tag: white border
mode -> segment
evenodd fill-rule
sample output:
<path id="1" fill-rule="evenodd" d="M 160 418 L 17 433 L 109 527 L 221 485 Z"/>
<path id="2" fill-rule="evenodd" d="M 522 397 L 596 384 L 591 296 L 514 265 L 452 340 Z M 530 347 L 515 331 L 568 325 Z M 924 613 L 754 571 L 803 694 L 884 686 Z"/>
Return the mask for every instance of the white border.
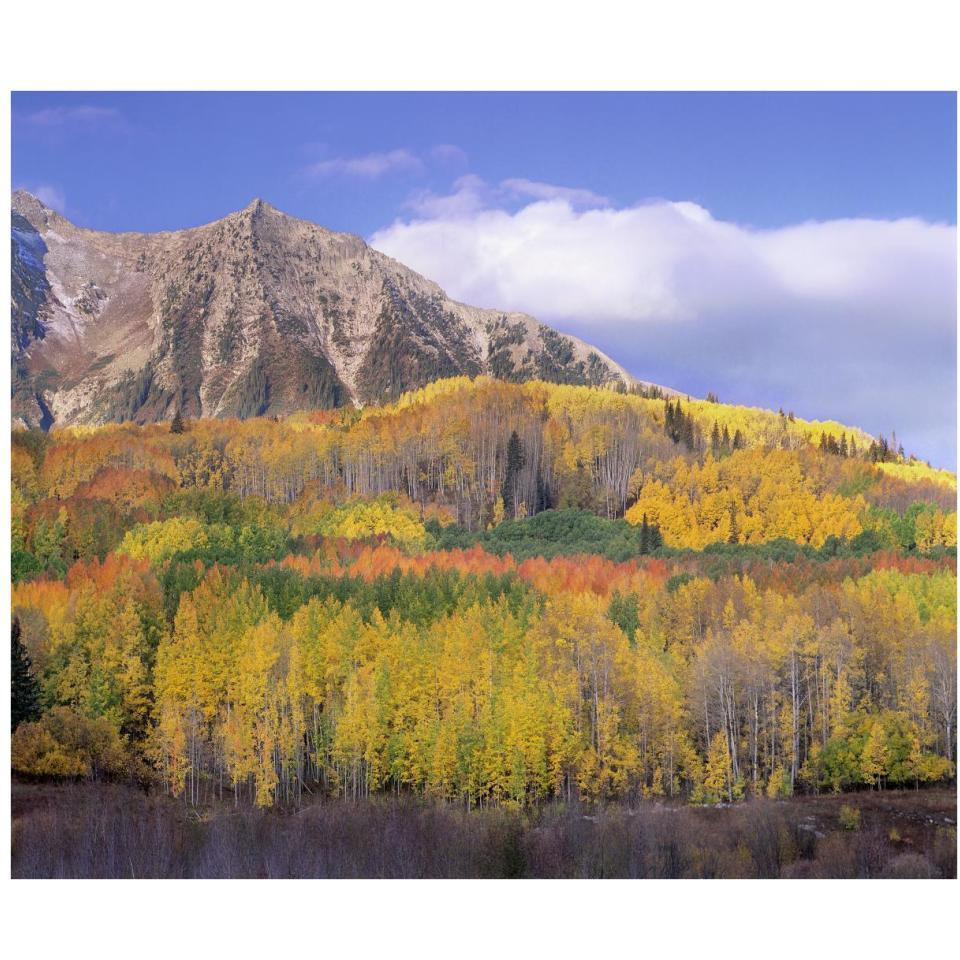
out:
<path id="1" fill-rule="evenodd" d="M 955 3 L 847 0 L 634 3 L 592 2 L 411 2 L 220 4 L 169 0 L 162 4 L 51 1 L 3 6 L 5 90 L 22 89 L 908 89 L 957 90 L 959 26 Z M 954 883 L 652 882 L 433 882 L 167 883 L 5 883 L 0 900 L 7 948 L 19 955 L 53 957 L 78 950 L 102 956 L 163 956 L 228 951 L 241 958 L 283 951 L 470 957 L 638 955 L 656 951 L 672 956 L 843 956 L 843 952 L 936 953 L 954 940 Z M 1 767 L 5 779 L 0 816 L 5 872 L 9 876 L 9 717 L 5 711 Z M 4 478 L 2 530 L 9 530 L 9 446 L 0 444 Z M 10 96 L 2 101 L 3 159 L 9 184 Z M 3 548 L 0 586 L 9 605 L 9 550 Z M 3 381 L 1 422 L 9 423 L 9 380 Z M 9 269 L 0 270 L 4 304 L 9 302 Z"/>

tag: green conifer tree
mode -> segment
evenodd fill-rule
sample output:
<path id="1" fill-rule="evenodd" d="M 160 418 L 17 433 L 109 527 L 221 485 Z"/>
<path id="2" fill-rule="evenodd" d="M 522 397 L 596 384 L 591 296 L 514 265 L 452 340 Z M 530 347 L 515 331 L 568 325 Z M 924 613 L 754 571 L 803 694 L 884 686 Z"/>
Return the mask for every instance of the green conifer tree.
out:
<path id="1" fill-rule="evenodd" d="M 39 715 L 39 684 L 32 671 L 31 661 L 21 640 L 21 628 L 19 618 L 15 617 L 12 624 L 11 649 L 11 730 L 16 730 L 20 723 L 37 719 Z"/>
<path id="2" fill-rule="evenodd" d="M 506 515 L 512 518 L 516 517 L 519 495 L 519 482 L 520 472 L 525 462 L 525 457 L 519 434 L 514 430 L 511 434 L 507 446 L 505 474 L 501 492 Z"/>
<path id="3" fill-rule="evenodd" d="M 650 527 L 646 513 L 644 513 L 642 519 L 640 534 L 640 543 L 639 548 L 641 554 L 646 554 L 650 552 Z"/>
<path id="4" fill-rule="evenodd" d="M 715 459 L 719 457 L 722 443 L 720 431 L 716 420 L 714 420 L 711 435 L 711 453 Z"/>

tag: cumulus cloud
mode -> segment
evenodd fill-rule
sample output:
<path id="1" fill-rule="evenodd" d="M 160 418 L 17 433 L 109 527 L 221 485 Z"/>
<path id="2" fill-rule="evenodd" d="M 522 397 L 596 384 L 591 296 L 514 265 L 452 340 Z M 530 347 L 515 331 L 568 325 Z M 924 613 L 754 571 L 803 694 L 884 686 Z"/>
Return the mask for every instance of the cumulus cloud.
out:
<path id="1" fill-rule="evenodd" d="M 494 200 L 495 195 L 483 179 L 473 174 L 467 174 L 454 181 L 454 190 L 451 194 L 439 195 L 428 189 L 416 190 L 407 200 L 405 207 L 421 217 L 442 222 L 470 218 L 484 210 L 486 206 Z"/>
<path id="2" fill-rule="evenodd" d="M 585 188 L 573 188 L 521 178 L 505 179 L 494 185 L 473 174 L 466 174 L 455 180 L 452 193 L 439 195 L 429 190 L 416 191 L 408 200 L 406 207 L 422 217 L 456 219 L 472 216 L 485 209 L 499 209 L 516 201 L 528 202 L 532 198 L 538 200 L 561 200 L 573 208 L 603 207 L 609 204 L 608 199 Z"/>
<path id="3" fill-rule="evenodd" d="M 410 201 L 413 215 L 379 231 L 370 243 L 444 285 L 455 298 L 480 305 L 523 311 L 593 341 L 637 375 L 701 395 L 711 388 L 728 400 L 795 410 L 799 416 L 839 418 L 877 433 L 895 429 L 909 451 L 951 468 L 956 460 L 956 227 L 913 219 L 891 221 L 856 219 L 804 223 L 777 229 L 760 230 L 717 219 L 696 203 L 659 201 L 615 209 L 588 191 L 568 191 L 514 180 L 492 187 L 475 177 L 463 177 L 448 197 L 424 193 Z M 537 198 L 512 210 L 509 195 Z"/>
<path id="4" fill-rule="evenodd" d="M 424 163 L 418 156 L 405 149 L 396 149 L 384 152 L 375 152 L 353 157 L 338 157 L 313 163 L 306 168 L 304 172 L 311 176 L 320 178 L 341 175 L 352 176 L 367 179 L 376 179 L 386 174 L 396 172 L 421 172 L 424 168 Z"/>

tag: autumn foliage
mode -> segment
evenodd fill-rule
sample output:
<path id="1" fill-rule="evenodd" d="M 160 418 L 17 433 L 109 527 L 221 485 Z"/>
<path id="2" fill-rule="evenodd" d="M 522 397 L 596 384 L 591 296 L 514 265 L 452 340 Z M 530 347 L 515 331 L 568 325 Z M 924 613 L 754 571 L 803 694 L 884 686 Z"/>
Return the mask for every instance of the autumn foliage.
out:
<path id="1" fill-rule="evenodd" d="M 13 436 L 13 609 L 39 688 L 41 718 L 21 723 L 14 738 L 13 767 L 27 775 L 94 778 L 152 774 L 171 792 L 197 803 L 225 795 L 257 805 L 290 804 L 318 791 L 354 799 L 385 791 L 429 796 L 473 806 L 527 806 L 551 800 L 669 796 L 716 804 L 752 796 L 918 785 L 953 778 L 956 759 L 956 513 L 951 476 L 906 460 L 870 460 L 871 438 L 848 428 L 693 400 L 667 407 L 661 399 L 597 389 L 459 379 L 434 384 L 387 407 L 298 415 L 283 421 L 193 421 L 181 432 L 129 424 Z"/>

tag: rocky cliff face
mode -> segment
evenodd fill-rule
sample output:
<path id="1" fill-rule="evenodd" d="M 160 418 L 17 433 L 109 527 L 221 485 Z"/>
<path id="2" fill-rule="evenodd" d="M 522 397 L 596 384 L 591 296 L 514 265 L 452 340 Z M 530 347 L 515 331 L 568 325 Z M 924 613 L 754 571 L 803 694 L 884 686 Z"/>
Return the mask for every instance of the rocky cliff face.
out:
<path id="1" fill-rule="evenodd" d="M 196 228 L 157 234 L 110 234 L 78 228 L 31 196 L 20 191 L 13 196 L 12 243 L 13 415 L 28 426 L 170 419 L 178 409 L 189 417 L 257 416 L 313 408 L 386 401 L 437 378 L 461 374 L 599 385 L 632 378 L 609 358 L 575 338 L 559 334 L 526 315 L 474 308 L 453 301 L 436 285 L 356 238 L 284 214 L 259 200 L 221 220 Z"/>

